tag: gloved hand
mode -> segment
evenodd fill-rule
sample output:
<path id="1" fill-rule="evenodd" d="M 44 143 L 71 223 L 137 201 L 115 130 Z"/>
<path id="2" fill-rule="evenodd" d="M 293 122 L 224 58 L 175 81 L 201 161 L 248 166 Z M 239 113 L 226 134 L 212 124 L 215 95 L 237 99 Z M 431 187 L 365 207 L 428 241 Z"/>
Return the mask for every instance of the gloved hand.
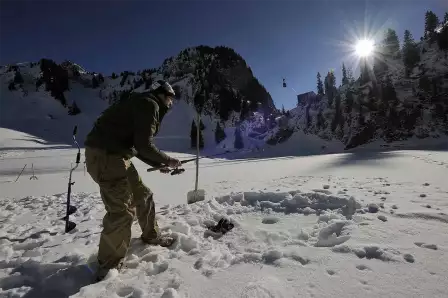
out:
<path id="1" fill-rule="evenodd" d="M 160 169 L 160 172 L 165 174 L 170 173 L 170 171 L 169 167 L 164 167 Z"/>
<path id="2" fill-rule="evenodd" d="M 177 168 L 181 166 L 182 165 L 180 161 L 178 159 L 172 158 L 168 163 L 168 167 L 173 168 Z"/>

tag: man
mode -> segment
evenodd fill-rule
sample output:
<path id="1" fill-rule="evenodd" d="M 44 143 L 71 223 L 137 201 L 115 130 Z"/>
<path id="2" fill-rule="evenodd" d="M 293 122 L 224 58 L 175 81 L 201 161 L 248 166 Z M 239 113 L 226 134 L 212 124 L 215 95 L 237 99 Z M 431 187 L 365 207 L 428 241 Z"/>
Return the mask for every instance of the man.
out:
<path id="1" fill-rule="evenodd" d="M 168 247 L 173 244 L 174 238 L 160 234 L 155 217 L 155 209 L 152 191 L 143 184 L 139 175 L 131 161 L 131 157 L 136 157 L 149 165 L 162 167 L 161 172 L 168 173 L 170 168 L 176 168 L 181 165 L 180 161 L 170 157 L 156 148 L 152 139 L 158 132 L 161 121 L 172 104 L 175 93 L 172 87 L 167 82 L 160 80 L 153 83 L 148 93 L 133 93 L 128 97 L 117 102 L 104 111 L 95 123 L 85 142 L 85 154 L 87 171 L 100 188 L 101 197 L 106 209 L 106 214 L 103 219 L 103 228 L 99 244 L 97 281 L 103 279 L 109 270 L 113 268 L 120 269 L 128 249 L 131 237 L 131 227 L 136 213 L 142 232 L 141 239 L 144 243 Z"/>

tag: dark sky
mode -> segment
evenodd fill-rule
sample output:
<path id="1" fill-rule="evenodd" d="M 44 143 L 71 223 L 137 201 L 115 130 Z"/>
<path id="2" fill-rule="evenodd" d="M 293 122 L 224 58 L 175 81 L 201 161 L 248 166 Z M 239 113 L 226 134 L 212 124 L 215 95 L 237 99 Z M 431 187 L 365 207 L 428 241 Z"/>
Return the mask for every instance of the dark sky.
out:
<path id="1" fill-rule="evenodd" d="M 38 60 L 44 56 L 60 62 L 64 59 L 69 59 L 92 71 L 109 74 L 113 71 L 134 70 L 159 66 L 165 58 L 176 54 L 184 48 L 201 44 L 213 46 L 225 45 L 233 48 L 245 58 L 255 75 L 271 94 L 277 106 L 293 107 L 296 101 L 295 92 L 301 93 L 316 89 L 316 74 L 319 70 L 323 76 L 330 69 L 335 69 L 338 80 L 341 75 L 340 69 L 343 61 L 350 65 L 354 61 L 347 56 L 350 46 L 356 39 L 354 32 L 361 38 L 365 28 L 374 33 L 388 27 L 395 28 L 401 40 L 405 29 L 409 29 L 417 41 L 423 33 L 425 10 L 433 10 L 441 19 L 448 8 L 447 0 L 282 0 L 228 0 L 176 1 L 172 0 L 158 1 L 117 0 L 113 1 L 99 0 L 47 0 L 0 0 L 0 64 Z M 282 88 L 282 77 L 286 78 L 289 88 Z"/>

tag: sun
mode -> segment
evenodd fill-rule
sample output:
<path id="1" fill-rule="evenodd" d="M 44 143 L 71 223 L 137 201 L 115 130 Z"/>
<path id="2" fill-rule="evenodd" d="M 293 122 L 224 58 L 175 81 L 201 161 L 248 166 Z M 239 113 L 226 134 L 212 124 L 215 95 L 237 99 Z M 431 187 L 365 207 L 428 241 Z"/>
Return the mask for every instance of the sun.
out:
<path id="1" fill-rule="evenodd" d="M 374 48 L 374 43 L 372 40 L 364 39 L 358 41 L 355 47 L 356 54 L 360 57 L 367 57 L 371 55 L 372 55 Z"/>

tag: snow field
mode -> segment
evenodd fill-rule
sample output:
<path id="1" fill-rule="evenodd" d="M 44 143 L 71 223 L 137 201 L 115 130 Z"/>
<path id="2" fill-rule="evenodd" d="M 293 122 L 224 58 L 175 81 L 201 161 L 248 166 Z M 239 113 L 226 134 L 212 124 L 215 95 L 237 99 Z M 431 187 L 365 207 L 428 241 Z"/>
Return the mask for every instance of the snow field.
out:
<path id="1" fill-rule="evenodd" d="M 59 220 L 64 214 L 65 193 L 51 196 L 31 197 L 1 202 L 1 207 L 0 266 L 2 274 L 0 285 L 6 297 L 21 297 L 26 291 L 30 297 L 48 296 L 61 297 L 115 297 L 205 297 L 211 291 L 216 294 L 211 285 L 204 286 L 205 291 L 193 290 L 207 280 L 216 286 L 220 278 L 232 272 L 239 275 L 233 277 L 231 290 L 220 287 L 224 298 L 229 293 L 234 293 L 236 297 L 298 297 L 294 286 L 281 290 L 274 284 L 300 280 L 295 275 L 279 277 L 269 274 L 266 282 L 251 281 L 240 288 L 234 286 L 237 279 L 262 268 L 265 273 L 285 274 L 308 268 L 315 274 L 326 266 L 325 275 L 319 275 L 314 284 L 311 277 L 307 278 L 310 293 L 316 290 L 318 281 L 325 277 L 341 277 L 342 264 L 352 264 L 354 268 L 349 270 L 349 276 L 353 278 L 353 270 L 357 271 L 360 287 L 368 287 L 379 276 L 368 277 L 367 273 L 384 270 L 383 265 L 368 260 L 377 260 L 385 264 L 395 264 L 394 268 L 421 262 L 435 261 L 433 253 L 445 255 L 448 239 L 438 239 L 439 245 L 430 242 L 431 236 L 421 241 L 403 242 L 403 235 L 415 235 L 422 224 L 424 229 L 431 226 L 432 217 L 428 214 L 426 220 L 415 218 L 416 223 L 410 226 L 399 217 L 389 217 L 389 222 L 393 222 L 394 231 L 389 232 L 380 220 L 375 221 L 376 214 L 369 213 L 369 204 L 362 203 L 342 190 L 336 196 L 325 183 L 322 188 L 307 192 L 296 191 L 280 192 L 243 192 L 220 196 L 190 205 L 162 206 L 157 216 L 163 232 L 171 233 L 178 239 L 171 249 L 144 245 L 139 241 L 140 229 L 136 221 L 133 226 L 133 237 L 125 264 L 125 268 L 120 274 L 113 269 L 103 282 L 89 285 L 95 269 L 95 257 L 104 211 L 98 194 L 74 193 L 72 200 L 79 210 L 70 218 L 79 225 L 71 234 L 63 234 L 63 221 Z M 235 224 L 235 228 L 222 237 L 208 231 L 207 226 L 215 224 L 221 217 L 227 217 Z M 430 277 L 447 273 L 440 265 L 430 268 Z M 444 226 L 432 227 L 432 232 L 441 235 Z M 357 213 L 347 212 L 349 206 L 355 207 Z M 354 291 L 351 287 L 343 293 Z M 417 253 L 408 251 L 419 249 Z"/>

